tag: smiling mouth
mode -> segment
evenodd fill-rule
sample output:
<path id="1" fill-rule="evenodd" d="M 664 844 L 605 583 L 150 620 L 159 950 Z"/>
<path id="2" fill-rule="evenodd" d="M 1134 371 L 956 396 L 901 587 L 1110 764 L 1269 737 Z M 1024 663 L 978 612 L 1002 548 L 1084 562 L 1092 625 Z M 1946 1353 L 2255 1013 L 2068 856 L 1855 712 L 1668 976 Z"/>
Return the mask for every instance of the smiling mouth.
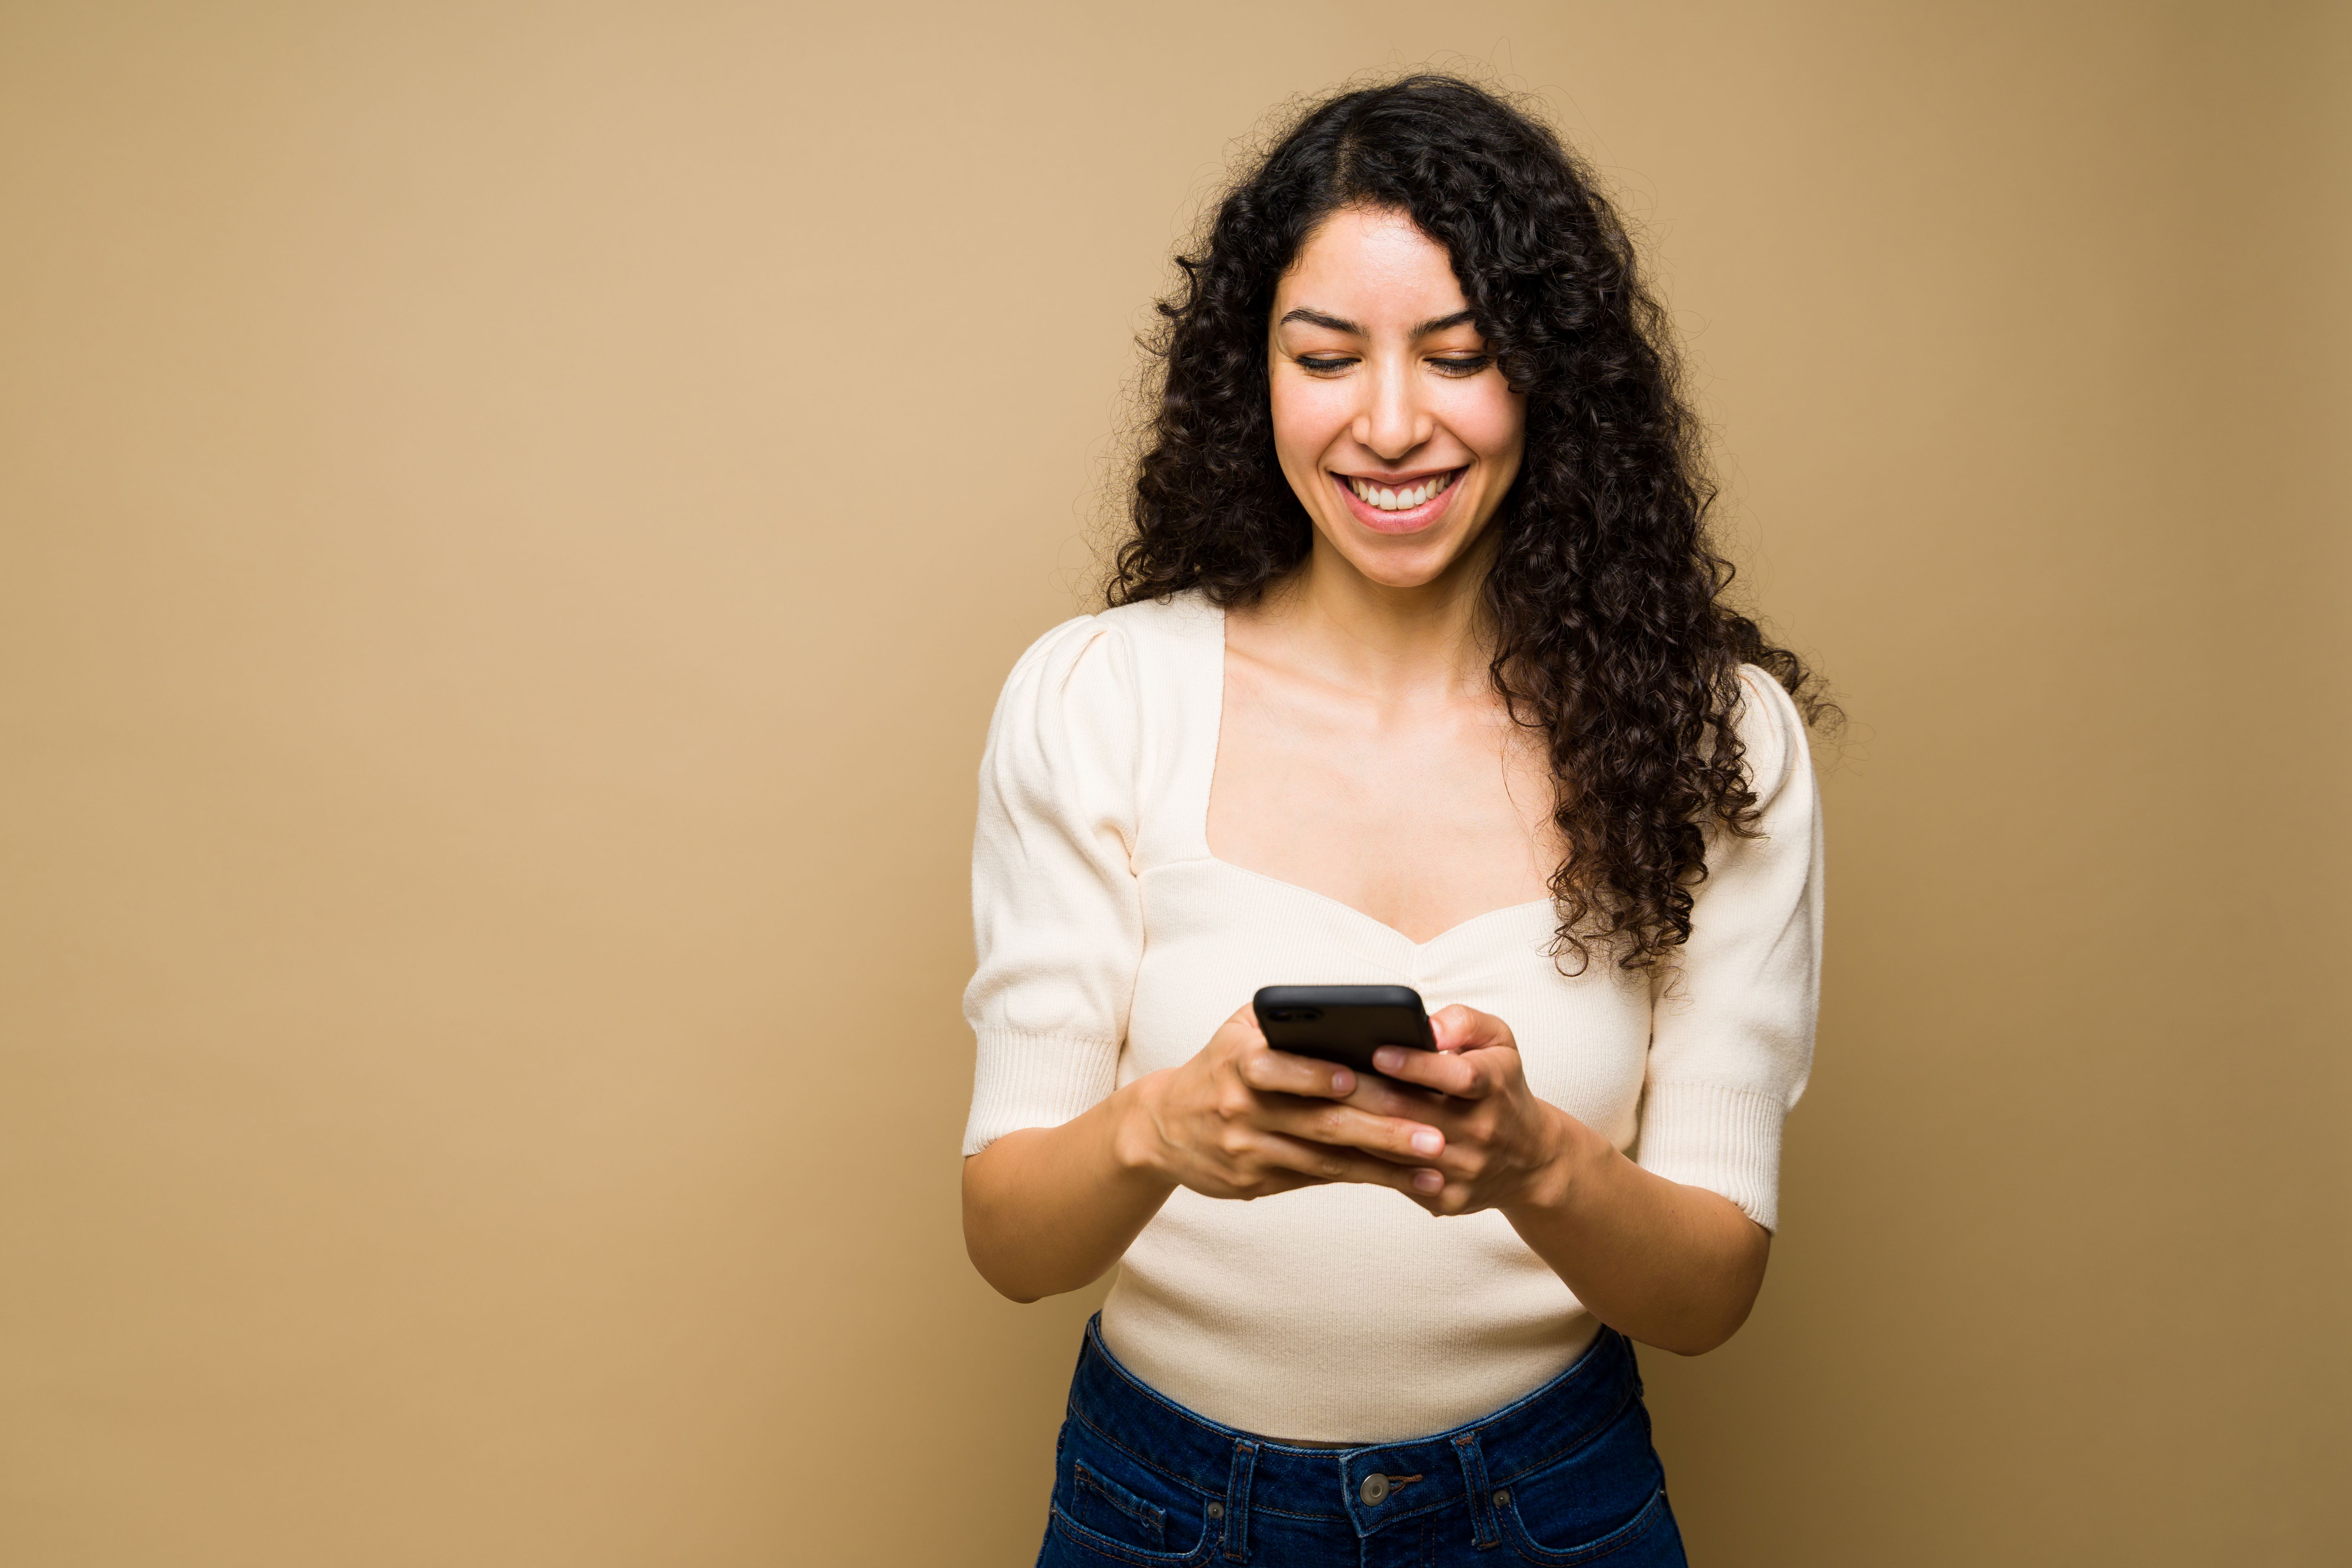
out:
<path id="1" fill-rule="evenodd" d="M 1369 506 L 1384 512 L 1409 511 L 1444 494 L 1459 477 L 1462 470 L 1456 469 L 1404 486 L 1384 485 L 1377 481 L 1349 475 L 1337 476 L 1358 499 Z"/>

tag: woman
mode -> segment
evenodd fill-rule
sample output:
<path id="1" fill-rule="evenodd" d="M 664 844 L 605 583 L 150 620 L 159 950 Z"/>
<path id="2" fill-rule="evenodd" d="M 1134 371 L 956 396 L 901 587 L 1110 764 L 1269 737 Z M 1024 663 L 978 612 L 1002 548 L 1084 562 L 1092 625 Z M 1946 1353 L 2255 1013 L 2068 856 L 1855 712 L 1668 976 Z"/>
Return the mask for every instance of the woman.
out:
<path id="1" fill-rule="evenodd" d="M 979 967 L 965 1001 L 980 1046 L 964 1184 L 967 1245 L 983 1276 L 1016 1300 L 1072 1290 L 1123 1266 L 1080 1354 L 1042 1563 L 1486 1563 L 1682 1562 L 1628 1340 L 1697 1354 L 1738 1329 L 1759 1289 L 1774 1220 L 1780 1129 L 1809 1064 L 1818 970 L 1820 837 L 1797 662 L 1722 600 L 1729 571 L 1706 542 L 1695 433 L 1622 228 L 1549 132 L 1468 83 L 1423 75 L 1319 105 L 1226 195 L 1165 317 L 1162 392 L 1107 610 L 1048 632 L 1010 676 L 989 736 L 974 863 Z M 1247 1003 L 1265 984 L 1412 984 L 1434 1006 L 1435 1054 L 1384 1048 L 1369 1075 L 1267 1048 Z"/>

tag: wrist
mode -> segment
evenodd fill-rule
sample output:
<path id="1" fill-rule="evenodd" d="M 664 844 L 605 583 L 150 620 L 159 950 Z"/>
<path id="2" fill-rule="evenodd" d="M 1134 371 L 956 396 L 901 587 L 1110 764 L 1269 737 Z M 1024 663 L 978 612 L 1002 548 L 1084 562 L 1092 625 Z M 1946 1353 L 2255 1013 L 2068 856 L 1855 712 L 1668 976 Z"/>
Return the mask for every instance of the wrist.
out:
<path id="1" fill-rule="evenodd" d="M 1152 1072 L 1116 1090 L 1108 1102 L 1113 1112 L 1110 1133 L 1110 1152 L 1114 1167 L 1121 1176 L 1131 1179 L 1140 1177 L 1167 1182 L 1165 1141 L 1160 1135 L 1158 1101 L 1164 1074 Z"/>
<path id="2" fill-rule="evenodd" d="M 1527 1184 L 1521 1206 L 1556 1215 L 1568 1209 L 1584 1194 L 1596 1157 L 1608 1152 L 1608 1145 L 1585 1124 L 1555 1107 L 1545 1106 L 1549 1127 L 1547 1153 Z"/>

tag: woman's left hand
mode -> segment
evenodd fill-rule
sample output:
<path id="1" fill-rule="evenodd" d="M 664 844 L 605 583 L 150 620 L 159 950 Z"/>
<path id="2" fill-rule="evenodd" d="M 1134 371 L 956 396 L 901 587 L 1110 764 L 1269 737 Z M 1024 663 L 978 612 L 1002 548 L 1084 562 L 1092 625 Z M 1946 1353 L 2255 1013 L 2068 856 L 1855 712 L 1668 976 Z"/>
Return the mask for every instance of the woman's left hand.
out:
<path id="1" fill-rule="evenodd" d="M 1433 1215 L 1453 1215 L 1495 1208 L 1556 1205 L 1565 1195 L 1572 1153 L 1595 1137 L 1583 1124 L 1535 1096 L 1528 1086 L 1513 1032 L 1502 1019 L 1456 1004 L 1430 1016 L 1437 1049 L 1433 1052 L 1384 1046 L 1375 1055 L 1375 1066 L 1387 1081 L 1366 1075 L 1346 1102 L 1379 1115 L 1403 1118 L 1434 1126 L 1444 1137 L 1444 1147 L 1415 1176 L 1411 1194 Z"/>
<path id="2" fill-rule="evenodd" d="M 1646 1343 L 1694 1355 L 1722 1342 L 1744 1320 L 1761 1283 L 1769 1252 L 1769 1234 L 1723 1195 L 1643 1171 L 1599 1132 L 1530 1092 L 1512 1032 L 1501 1019 L 1456 1005 L 1433 1015 L 1435 1052 L 1382 1047 L 1374 1056 L 1379 1075 L 1362 1074 L 1346 1102 L 1380 1116 L 1399 1117 L 1437 1129 L 1445 1143 L 1434 1157 L 1386 1155 L 1416 1167 L 1409 1195 L 1437 1216 L 1495 1209 L 1599 1320 Z"/>

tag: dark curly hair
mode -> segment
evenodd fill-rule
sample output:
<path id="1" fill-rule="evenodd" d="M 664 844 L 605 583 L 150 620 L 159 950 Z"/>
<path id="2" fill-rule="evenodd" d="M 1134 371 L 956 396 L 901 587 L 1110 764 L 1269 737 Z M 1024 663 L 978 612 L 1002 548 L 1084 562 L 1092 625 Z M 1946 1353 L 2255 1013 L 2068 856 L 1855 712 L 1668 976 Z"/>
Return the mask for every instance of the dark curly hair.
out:
<path id="1" fill-rule="evenodd" d="M 1495 686 L 1516 722 L 1544 731 L 1558 787 L 1553 818 L 1570 851 L 1549 882 L 1559 921 L 1556 955 L 1582 968 L 1598 942 L 1631 970 L 1653 966 L 1690 935 L 1694 888 L 1705 876 L 1706 827 L 1753 837 L 1759 814 L 1736 730 L 1741 663 L 1760 665 L 1795 697 L 1809 721 L 1835 716 L 1801 660 L 1726 602 L 1733 568 L 1712 546 L 1704 521 L 1716 492 L 1704 468 L 1699 427 L 1683 402 L 1664 313 L 1643 286 L 1628 234 L 1586 169 L 1546 126 L 1494 95 L 1452 76 L 1418 74 L 1315 104 L 1223 195 L 1203 238 L 1176 260 L 1182 278 L 1150 342 L 1159 374 L 1129 512 L 1106 596 L 1115 605 L 1195 589 L 1222 607 L 1251 604 L 1308 556 L 1312 525 L 1276 460 L 1269 396 L 1267 331 L 1276 284 L 1321 220 L 1346 207 L 1402 211 L 1442 247 L 1503 374 L 1527 397 L 1525 461 L 1496 519 L 1497 548 L 1483 589 Z"/>

